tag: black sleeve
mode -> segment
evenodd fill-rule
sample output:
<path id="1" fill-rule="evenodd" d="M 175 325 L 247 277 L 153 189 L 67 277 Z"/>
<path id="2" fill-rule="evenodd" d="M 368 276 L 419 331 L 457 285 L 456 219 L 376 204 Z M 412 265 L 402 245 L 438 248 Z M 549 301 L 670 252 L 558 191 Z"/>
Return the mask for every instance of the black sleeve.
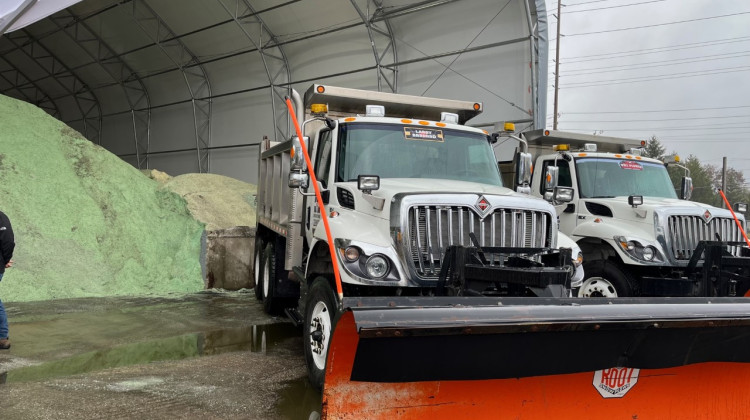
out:
<path id="1" fill-rule="evenodd" d="M 12 257 L 15 245 L 14 240 L 14 236 L 9 218 L 4 213 L 0 212 L 0 255 L 2 255 L 2 259 L 6 264 Z"/>

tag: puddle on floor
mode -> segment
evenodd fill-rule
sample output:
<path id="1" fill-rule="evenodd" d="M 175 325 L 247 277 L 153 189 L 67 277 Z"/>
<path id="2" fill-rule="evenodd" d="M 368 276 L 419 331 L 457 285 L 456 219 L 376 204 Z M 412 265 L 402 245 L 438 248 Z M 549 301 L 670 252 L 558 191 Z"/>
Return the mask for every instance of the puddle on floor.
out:
<path id="1" fill-rule="evenodd" d="M 280 392 L 277 407 L 278 412 L 281 418 L 287 420 L 319 420 L 320 418 L 322 396 L 320 392 L 311 386 L 306 376 L 295 381 L 291 381 L 285 389 Z"/>
<path id="2" fill-rule="evenodd" d="M 247 351 L 264 353 L 273 352 L 276 345 L 285 340 L 296 337 L 300 334 L 299 329 L 288 323 L 270 324 L 215 330 L 122 345 L 111 348 L 88 352 L 56 360 L 49 361 L 34 365 L 13 369 L 0 376 L 0 383 L 35 381 L 96 371 L 112 368 L 160 361 L 175 360 L 239 351 Z"/>

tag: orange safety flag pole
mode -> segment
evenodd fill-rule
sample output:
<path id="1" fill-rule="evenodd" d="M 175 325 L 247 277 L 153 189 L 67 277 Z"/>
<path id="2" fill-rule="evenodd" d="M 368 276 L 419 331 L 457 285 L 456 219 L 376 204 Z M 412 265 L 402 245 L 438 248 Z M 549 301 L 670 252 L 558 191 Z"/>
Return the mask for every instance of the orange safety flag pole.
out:
<path id="1" fill-rule="evenodd" d="M 720 188 L 719 192 L 723 199 L 727 207 L 730 211 L 737 225 L 745 240 L 749 247 L 750 247 L 750 241 L 738 219 L 724 193 Z"/>
<path id="2" fill-rule="evenodd" d="M 290 98 L 286 97 L 285 99 L 289 111 L 290 117 L 294 124 L 295 129 L 300 142 L 303 153 L 309 172 L 310 179 L 314 189 L 317 203 L 320 209 L 322 219 L 326 233 L 327 239 L 332 260 L 337 292 L 340 303 L 343 298 L 343 290 L 340 277 L 337 257 L 335 247 L 331 233 L 328 218 L 317 181 L 304 139 L 302 132 L 291 102 Z"/>

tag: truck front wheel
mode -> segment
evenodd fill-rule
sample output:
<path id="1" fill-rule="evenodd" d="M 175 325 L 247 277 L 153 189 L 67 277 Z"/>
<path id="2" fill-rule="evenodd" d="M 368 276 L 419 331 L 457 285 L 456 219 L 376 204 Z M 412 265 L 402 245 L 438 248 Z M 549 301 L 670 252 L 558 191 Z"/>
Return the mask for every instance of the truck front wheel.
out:
<path id="1" fill-rule="evenodd" d="M 325 370 L 330 340 L 335 324 L 337 312 L 336 299 L 327 279 L 323 277 L 317 277 L 309 290 L 305 313 L 305 323 L 303 327 L 303 338 L 306 363 L 310 382 L 317 389 L 322 389 L 325 377 Z"/>
<path id="2" fill-rule="evenodd" d="M 595 260 L 588 263 L 584 263 L 584 279 L 582 285 L 578 291 L 578 297 L 626 297 L 634 295 L 633 282 L 629 274 L 617 264 L 610 261 L 602 260 Z"/>

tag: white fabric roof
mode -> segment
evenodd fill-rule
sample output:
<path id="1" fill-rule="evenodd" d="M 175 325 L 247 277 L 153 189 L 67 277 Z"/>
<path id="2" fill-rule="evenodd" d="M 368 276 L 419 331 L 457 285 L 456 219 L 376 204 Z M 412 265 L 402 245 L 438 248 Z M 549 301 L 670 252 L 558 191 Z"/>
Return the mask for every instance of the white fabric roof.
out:
<path id="1" fill-rule="evenodd" d="M 135 166 L 162 170 L 174 175 L 190 172 L 213 172 L 253 182 L 257 175 L 257 143 L 265 136 L 279 140 L 289 135 L 289 125 L 282 99 L 292 87 L 302 92 L 314 82 L 350 87 L 483 102 L 485 112 L 468 123 L 491 129 L 497 122 L 516 121 L 519 128 L 543 128 L 546 114 L 547 32 L 545 0 L 262 0 L 8 0 L 0 3 L 0 33 L 5 21 L 8 31 L 0 37 L 0 93 L 34 103 Z"/>

